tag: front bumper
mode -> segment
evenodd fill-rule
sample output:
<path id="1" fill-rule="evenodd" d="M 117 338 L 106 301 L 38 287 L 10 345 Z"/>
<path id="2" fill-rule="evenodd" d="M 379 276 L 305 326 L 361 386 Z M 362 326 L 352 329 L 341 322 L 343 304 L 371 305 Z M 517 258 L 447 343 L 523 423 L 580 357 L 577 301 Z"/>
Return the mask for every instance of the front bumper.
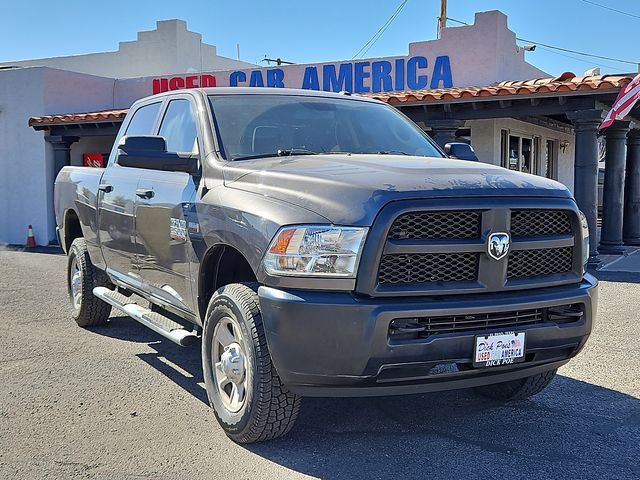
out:
<path id="1" fill-rule="evenodd" d="M 262 286 L 258 291 L 267 341 L 274 365 L 283 383 L 292 391 L 305 396 L 369 396 L 402 394 L 462 388 L 502 382 L 529 376 L 561 366 L 580 351 L 589 336 L 596 313 L 597 295 L 597 279 L 587 274 L 580 284 L 497 294 L 455 295 L 444 297 L 363 298 L 347 293 L 275 289 Z M 584 314 L 579 321 L 567 324 L 543 323 L 517 328 L 527 332 L 526 361 L 508 366 L 464 369 L 448 368 L 454 365 L 471 364 L 475 338 L 476 333 L 496 332 L 504 329 L 436 335 L 404 343 L 393 342 L 389 337 L 389 324 L 396 318 L 476 314 L 558 306 L 569 304 L 583 304 Z"/>

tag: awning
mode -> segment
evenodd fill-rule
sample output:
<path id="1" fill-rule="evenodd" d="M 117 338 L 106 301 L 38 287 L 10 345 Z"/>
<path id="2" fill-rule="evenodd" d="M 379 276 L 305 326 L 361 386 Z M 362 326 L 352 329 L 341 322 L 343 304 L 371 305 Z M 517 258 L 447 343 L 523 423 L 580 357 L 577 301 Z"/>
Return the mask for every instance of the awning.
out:
<path id="1" fill-rule="evenodd" d="M 129 109 L 118 109 L 116 110 L 109 110 L 93 112 L 61 114 L 29 117 L 28 125 L 37 130 L 41 130 L 55 126 L 72 124 L 76 125 L 83 124 L 112 123 L 121 123 Z"/>

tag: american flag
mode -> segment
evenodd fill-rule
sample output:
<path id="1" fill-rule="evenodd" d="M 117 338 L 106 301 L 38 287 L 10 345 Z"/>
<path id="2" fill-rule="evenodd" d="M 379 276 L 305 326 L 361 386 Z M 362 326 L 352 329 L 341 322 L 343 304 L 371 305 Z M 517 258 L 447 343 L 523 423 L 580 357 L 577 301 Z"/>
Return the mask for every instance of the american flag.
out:
<path id="1" fill-rule="evenodd" d="M 608 127 L 616 120 L 624 118 L 631 110 L 640 98 L 640 73 L 625 87 L 621 89 L 619 94 L 611 109 L 602 123 L 599 128 L 600 129 Z"/>

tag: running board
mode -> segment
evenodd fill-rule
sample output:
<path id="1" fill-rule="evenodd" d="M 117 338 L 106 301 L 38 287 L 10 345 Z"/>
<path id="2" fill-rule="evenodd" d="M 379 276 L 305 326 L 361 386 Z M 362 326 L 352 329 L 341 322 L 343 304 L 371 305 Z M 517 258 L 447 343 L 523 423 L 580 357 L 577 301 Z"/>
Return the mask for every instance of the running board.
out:
<path id="1" fill-rule="evenodd" d="M 174 321 L 169 318 L 151 310 L 137 305 L 132 299 L 105 287 L 95 287 L 92 294 L 120 310 L 135 320 L 159 334 L 177 344 L 181 346 L 187 346 L 193 344 L 198 338 L 196 334 L 184 328 L 184 326 Z"/>

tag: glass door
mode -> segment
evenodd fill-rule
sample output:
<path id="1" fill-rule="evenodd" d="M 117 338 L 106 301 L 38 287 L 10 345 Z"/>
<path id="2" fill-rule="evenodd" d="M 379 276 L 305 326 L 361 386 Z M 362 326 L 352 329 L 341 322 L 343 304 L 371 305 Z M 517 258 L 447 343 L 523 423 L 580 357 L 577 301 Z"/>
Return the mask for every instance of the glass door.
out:
<path id="1" fill-rule="evenodd" d="M 506 167 L 511 170 L 517 171 L 521 171 L 525 173 L 537 173 L 537 138 L 531 137 L 527 137 L 516 135 L 508 135 L 508 146 L 506 158 Z"/>

